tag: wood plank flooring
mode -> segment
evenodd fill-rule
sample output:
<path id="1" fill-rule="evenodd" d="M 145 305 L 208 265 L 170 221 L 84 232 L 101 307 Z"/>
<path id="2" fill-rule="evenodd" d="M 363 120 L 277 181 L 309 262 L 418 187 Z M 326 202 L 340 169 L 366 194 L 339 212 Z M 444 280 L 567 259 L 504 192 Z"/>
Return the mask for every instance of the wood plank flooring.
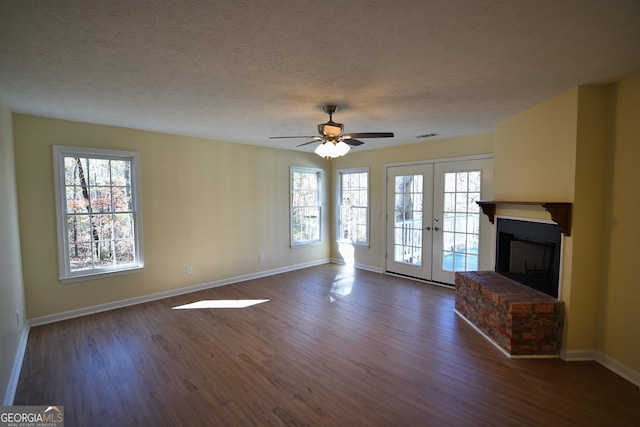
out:
<path id="1" fill-rule="evenodd" d="M 639 388 L 595 362 L 565 362 L 559 359 L 508 359 L 453 313 L 454 291 L 385 275 L 329 264 L 32 328 L 14 404 L 64 405 L 66 426 L 370 426 L 640 426 L 640 393 Z M 171 307 L 202 300 L 235 300 L 239 299 L 266 299 L 270 301 L 245 308 L 175 310 Z"/>

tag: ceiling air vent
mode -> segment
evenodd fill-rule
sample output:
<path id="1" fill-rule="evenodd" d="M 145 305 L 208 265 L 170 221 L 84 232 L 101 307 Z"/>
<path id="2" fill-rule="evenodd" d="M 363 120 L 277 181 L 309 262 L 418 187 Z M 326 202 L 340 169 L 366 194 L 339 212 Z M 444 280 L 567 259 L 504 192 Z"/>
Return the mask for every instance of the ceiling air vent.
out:
<path id="1" fill-rule="evenodd" d="M 431 138 L 437 136 L 439 136 L 439 133 L 434 132 L 432 133 L 421 135 L 416 136 L 416 138 L 420 139 L 427 138 Z"/>

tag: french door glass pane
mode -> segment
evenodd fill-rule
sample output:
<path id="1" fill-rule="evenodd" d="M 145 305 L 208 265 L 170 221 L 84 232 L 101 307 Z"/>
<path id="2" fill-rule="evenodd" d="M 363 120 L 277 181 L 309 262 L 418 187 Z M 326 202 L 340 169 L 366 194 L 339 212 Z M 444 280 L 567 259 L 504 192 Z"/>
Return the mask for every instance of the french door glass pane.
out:
<path id="1" fill-rule="evenodd" d="M 394 230 L 394 261 L 418 266 L 422 266 L 422 244 L 423 234 L 422 220 L 423 198 L 423 175 L 410 175 L 406 176 L 395 176 L 395 187 Z"/>
<path id="2" fill-rule="evenodd" d="M 480 199 L 481 171 L 452 172 L 445 173 L 444 180 L 444 188 L 443 241 L 442 250 L 443 254 L 442 269 L 446 271 L 473 271 L 478 269 L 479 232 L 480 212 L 476 201 Z"/>

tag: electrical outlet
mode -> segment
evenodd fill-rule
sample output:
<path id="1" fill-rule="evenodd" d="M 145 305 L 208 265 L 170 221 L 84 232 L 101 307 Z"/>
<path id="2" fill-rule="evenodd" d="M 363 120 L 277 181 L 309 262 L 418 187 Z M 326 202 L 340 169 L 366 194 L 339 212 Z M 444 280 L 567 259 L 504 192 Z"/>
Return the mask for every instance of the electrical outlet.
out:
<path id="1" fill-rule="evenodd" d="M 260 252 L 259 255 L 259 260 L 260 262 L 264 262 L 265 260 L 265 254 L 262 252 Z"/>
<path id="2" fill-rule="evenodd" d="M 186 268 L 186 274 L 192 274 L 193 272 L 193 266 L 191 265 L 187 265 Z"/>

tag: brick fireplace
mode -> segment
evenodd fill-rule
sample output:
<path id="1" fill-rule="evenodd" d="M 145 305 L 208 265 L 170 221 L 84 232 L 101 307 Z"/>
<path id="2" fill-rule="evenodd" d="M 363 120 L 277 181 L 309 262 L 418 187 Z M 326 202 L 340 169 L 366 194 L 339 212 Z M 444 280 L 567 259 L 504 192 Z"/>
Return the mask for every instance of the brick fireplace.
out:
<path id="1" fill-rule="evenodd" d="M 493 271 L 456 273 L 456 288 L 455 311 L 477 329 L 495 345 L 509 356 L 558 356 L 561 350 L 564 313 L 563 302 Z"/>
<path id="2" fill-rule="evenodd" d="M 495 271 L 469 272 L 457 272 L 455 278 L 456 289 L 455 312 L 468 322 L 509 357 L 559 356 L 561 350 L 564 319 L 564 304 L 560 299 L 559 278 L 561 259 L 562 234 L 571 236 L 572 204 L 567 202 L 477 201 L 480 207 L 491 223 L 495 222 L 497 205 L 539 205 L 549 212 L 554 224 L 523 220 L 499 219 L 496 235 L 496 260 Z"/>

